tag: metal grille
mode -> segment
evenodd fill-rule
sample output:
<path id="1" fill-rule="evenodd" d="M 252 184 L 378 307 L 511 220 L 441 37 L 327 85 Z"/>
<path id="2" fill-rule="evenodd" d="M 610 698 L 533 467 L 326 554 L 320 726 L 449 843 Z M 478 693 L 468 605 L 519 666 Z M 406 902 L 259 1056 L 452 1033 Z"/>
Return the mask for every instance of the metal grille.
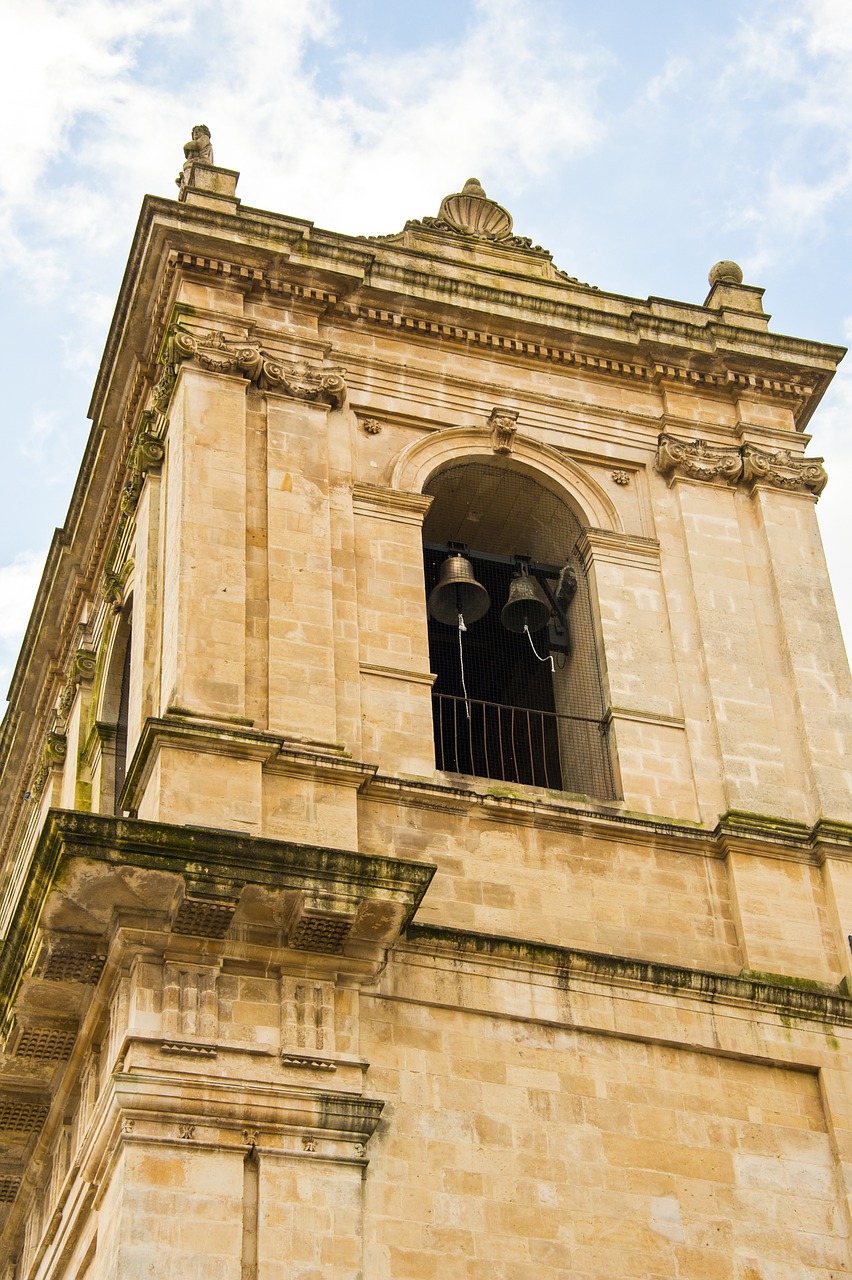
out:
<path id="1" fill-rule="evenodd" d="M 427 598 L 436 584 L 451 543 L 464 545 L 477 580 L 487 589 L 491 603 L 484 617 L 470 624 L 460 640 L 457 628 L 429 618 L 430 662 L 437 677 L 433 692 L 433 717 L 437 768 L 449 771 L 613 799 L 615 792 L 607 719 L 588 583 L 577 545 L 583 527 L 562 500 L 525 474 L 491 463 L 464 463 L 438 474 L 424 489 L 435 497 L 424 527 L 424 555 Z M 577 580 L 576 594 L 564 611 L 565 628 L 557 617 L 531 637 L 508 630 L 500 621 L 519 556 L 528 557 L 538 583 L 554 595 L 562 568 L 569 564 Z"/>

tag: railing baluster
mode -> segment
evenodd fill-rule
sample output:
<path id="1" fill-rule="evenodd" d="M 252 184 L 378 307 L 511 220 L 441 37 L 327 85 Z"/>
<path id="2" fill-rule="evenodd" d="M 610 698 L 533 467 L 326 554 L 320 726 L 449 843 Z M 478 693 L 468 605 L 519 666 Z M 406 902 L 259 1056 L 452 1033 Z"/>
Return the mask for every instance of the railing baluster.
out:
<path id="1" fill-rule="evenodd" d="M 587 716 L 570 716 L 510 705 L 433 693 L 436 752 L 436 767 L 446 771 L 548 787 L 565 787 L 570 790 L 588 791 L 602 799 L 615 798 L 615 787 L 608 738 L 609 727 L 603 719 Z M 467 729 L 466 737 L 458 722 L 463 716 Z M 579 768 L 571 769 L 570 759 L 577 761 Z M 460 754 L 466 741 L 467 757 Z M 446 715 L 452 716 L 451 732 Z M 467 707 L 472 713 L 467 720 Z"/>

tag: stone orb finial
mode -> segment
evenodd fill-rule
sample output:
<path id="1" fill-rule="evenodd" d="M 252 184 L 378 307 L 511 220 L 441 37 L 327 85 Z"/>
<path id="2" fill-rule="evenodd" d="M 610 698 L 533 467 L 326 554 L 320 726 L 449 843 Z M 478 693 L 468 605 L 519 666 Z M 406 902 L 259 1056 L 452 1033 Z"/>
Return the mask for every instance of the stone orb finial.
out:
<path id="1" fill-rule="evenodd" d="M 708 275 L 708 279 L 711 287 L 718 283 L 740 285 L 743 281 L 743 271 L 737 263 L 729 260 L 724 260 L 715 264 L 711 269 Z"/>
<path id="2" fill-rule="evenodd" d="M 461 194 L 471 196 L 476 196 L 483 199 L 487 198 L 486 193 L 478 179 L 474 177 L 470 177 L 464 184 Z"/>

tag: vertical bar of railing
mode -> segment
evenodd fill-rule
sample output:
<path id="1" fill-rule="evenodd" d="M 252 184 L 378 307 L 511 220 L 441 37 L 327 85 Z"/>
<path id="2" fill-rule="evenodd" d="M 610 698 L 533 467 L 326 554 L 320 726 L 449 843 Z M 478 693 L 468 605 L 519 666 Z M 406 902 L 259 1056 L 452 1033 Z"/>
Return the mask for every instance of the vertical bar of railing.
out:
<path id="1" fill-rule="evenodd" d="M 549 779 L 547 757 L 547 748 L 545 736 L 544 713 L 539 714 L 539 724 L 541 740 L 542 760 L 544 779 L 544 785 L 548 788 L 550 784 Z"/>
<path id="2" fill-rule="evenodd" d="M 602 798 L 615 798 L 614 772 L 609 747 L 609 727 L 605 721 L 583 716 L 566 716 L 534 709 L 434 694 L 437 767 L 444 770 L 550 787 L 562 787 L 566 782 L 562 766 L 566 751 L 584 765 L 574 780 L 576 790 L 589 786 Z M 476 710 L 467 722 L 467 735 L 460 731 L 459 721 L 467 705 Z M 466 741 L 468 757 L 462 759 L 461 750 Z M 446 720 L 447 712 L 452 716 L 452 731 Z M 549 760 L 549 745 L 555 754 Z M 567 782 L 574 775 L 569 771 Z"/>

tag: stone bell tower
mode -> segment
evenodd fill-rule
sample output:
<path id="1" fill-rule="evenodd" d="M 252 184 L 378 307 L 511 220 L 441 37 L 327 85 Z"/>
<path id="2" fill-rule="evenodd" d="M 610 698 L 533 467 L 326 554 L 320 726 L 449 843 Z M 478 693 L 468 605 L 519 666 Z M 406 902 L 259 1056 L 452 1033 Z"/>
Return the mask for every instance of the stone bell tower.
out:
<path id="1" fill-rule="evenodd" d="M 850 679 L 814 516 L 826 475 L 805 431 L 843 351 L 771 332 L 761 295 L 731 262 L 716 265 L 704 304 L 609 295 L 566 274 L 474 180 L 395 235 L 354 238 L 240 204 L 234 172 L 215 165 L 208 129 L 195 127 L 175 200 L 145 197 L 91 405 L 93 427 L 64 528 L 54 542 L 15 675 L 0 739 L 0 1263 L 5 1280 L 429 1280 L 611 1280 L 837 1280 L 852 1267 L 852 825 Z"/>

